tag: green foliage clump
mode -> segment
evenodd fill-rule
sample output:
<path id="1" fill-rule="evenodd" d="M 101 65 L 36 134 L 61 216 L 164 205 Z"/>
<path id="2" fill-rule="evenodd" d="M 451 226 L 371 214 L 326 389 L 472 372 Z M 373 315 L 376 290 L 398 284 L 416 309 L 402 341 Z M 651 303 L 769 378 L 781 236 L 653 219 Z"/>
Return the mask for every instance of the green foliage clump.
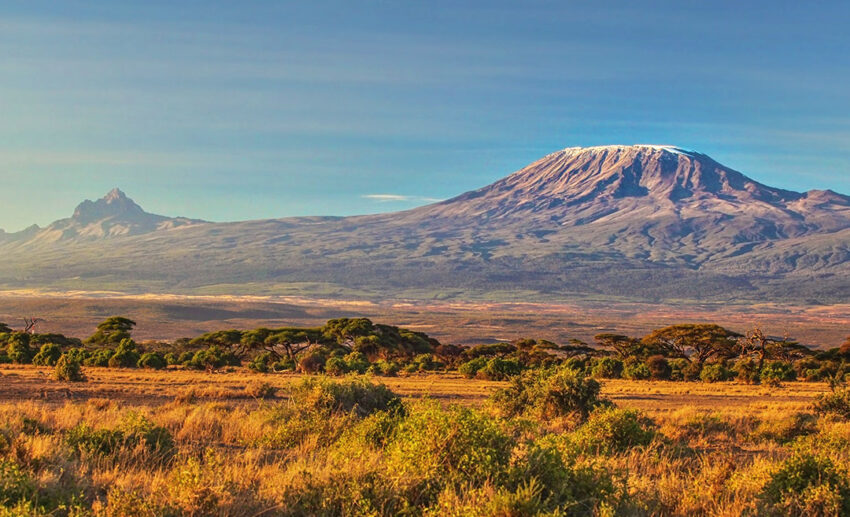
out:
<path id="1" fill-rule="evenodd" d="M 499 413 L 506 417 L 526 415 L 545 420 L 562 417 L 573 416 L 580 421 L 585 421 L 591 412 L 598 407 L 609 404 L 606 400 L 599 398 L 600 384 L 593 379 L 585 376 L 582 372 L 561 366 L 548 369 L 529 370 L 511 380 L 511 385 L 494 393 L 490 400 Z"/>
<path id="2" fill-rule="evenodd" d="M 65 433 L 65 441 L 73 450 L 90 455 L 107 457 L 112 456 L 122 451 L 129 453 L 140 446 L 155 459 L 165 459 L 171 457 L 175 451 L 175 445 L 172 435 L 166 428 L 156 425 L 145 416 L 137 412 L 127 413 L 117 428 L 111 429 L 95 429 L 84 423 L 76 426 Z"/>
<path id="3" fill-rule="evenodd" d="M 57 362 L 62 354 L 60 347 L 57 344 L 51 343 L 43 344 L 39 351 L 32 359 L 32 364 L 38 366 L 55 366 Z"/>
<path id="4" fill-rule="evenodd" d="M 35 492 L 35 483 L 26 472 L 24 472 L 18 464 L 6 459 L 0 459 L 0 507 L 10 507 L 22 502 L 29 500 Z"/>
<path id="5" fill-rule="evenodd" d="M 389 377 L 395 377 L 401 369 L 400 365 L 397 362 L 380 359 L 369 366 L 366 373 Z"/>
<path id="6" fill-rule="evenodd" d="M 505 380 L 519 375 L 523 370 L 523 365 L 514 360 L 495 357 L 488 360 L 484 366 L 476 372 L 476 377 L 483 379 L 495 381 Z"/>
<path id="7" fill-rule="evenodd" d="M 194 353 L 191 359 L 185 365 L 191 369 L 212 371 L 227 366 L 235 366 L 239 365 L 239 360 L 232 352 L 228 351 L 217 345 L 213 345 L 205 349 L 200 350 Z"/>
<path id="8" fill-rule="evenodd" d="M 137 367 L 160 370 L 166 367 L 168 363 L 164 356 L 157 352 L 146 352 L 141 355 L 137 363 Z"/>
<path id="9" fill-rule="evenodd" d="M 136 368 L 141 356 L 138 351 L 136 343 L 131 338 L 125 338 L 118 344 L 114 354 L 108 359 L 108 366 L 114 368 Z"/>
<path id="10" fill-rule="evenodd" d="M 86 376 L 82 373 L 81 364 L 77 356 L 71 353 L 66 353 L 61 355 L 55 366 L 54 377 L 57 380 L 73 382 L 82 382 L 86 380 Z"/>
<path id="11" fill-rule="evenodd" d="M 609 379 L 617 379 L 622 377 L 624 366 L 622 361 L 618 359 L 610 357 L 604 357 L 597 360 L 591 370 L 591 375 L 596 378 Z"/>
<path id="12" fill-rule="evenodd" d="M 89 345 L 105 346 L 116 345 L 127 339 L 130 339 L 132 330 L 136 325 L 134 321 L 124 317 L 117 316 L 113 316 L 98 325 L 95 333 L 84 342 Z"/>
<path id="13" fill-rule="evenodd" d="M 736 379 L 740 382 L 751 384 L 756 384 L 760 382 L 760 374 L 757 362 L 750 358 L 747 358 L 736 361 L 733 369 L 736 373 Z"/>
<path id="14" fill-rule="evenodd" d="M 457 371 L 465 377 L 470 378 L 474 378 L 481 369 L 486 365 L 488 361 L 488 357 L 480 356 L 482 357 L 477 357 L 460 365 Z"/>
<path id="15" fill-rule="evenodd" d="M 115 355 L 115 350 L 108 348 L 101 348 L 89 353 L 82 363 L 87 366 L 105 367 L 109 366 L 109 361 L 112 356 Z"/>
<path id="16" fill-rule="evenodd" d="M 703 366 L 697 363 L 692 363 L 684 358 L 667 359 L 671 369 L 670 380 L 681 381 L 694 381 L 699 380 L 702 367 Z"/>
<path id="17" fill-rule="evenodd" d="M 778 471 L 773 474 L 761 493 L 761 503 L 766 513 L 780 515 L 850 515 L 850 480 L 846 466 L 839 466 L 826 456 L 799 451 L 783 462 Z"/>
<path id="18" fill-rule="evenodd" d="M 374 384 L 363 378 L 351 378 L 340 381 L 335 381 L 326 377 L 306 378 L 291 388 L 290 393 L 290 401 L 298 407 L 330 413 L 354 414 L 361 417 L 368 415 L 377 411 L 398 410 L 402 407 L 401 399 L 383 384 Z"/>
<path id="19" fill-rule="evenodd" d="M 650 357 L 646 361 L 646 365 L 650 373 L 651 378 L 657 380 L 667 380 L 671 379 L 673 370 L 668 360 L 661 355 L 655 355 Z"/>
<path id="20" fill-rule="evenodd" d="M 726 381 L 732 379 L 734 376 L 734 372 L 730 370 L 723 364 L 718 362 L 705 365 L 700 374 L 700 379 L 704 382 L 710 383 Z"/>
<path id="21" fill-rule="evenodd" d="M 325 364 L 325 372 L 330 375 L 343 375 L 349 373 L 355 373 L 362 374 L 366 372 L 370 365 L 364 354 L 355 351 L 343 356 L 333 356 L 328 359 Z"/>
<path id="22" fill-rule="evenodd" d="M 816 431 L 816 422 L 814 416 L 808 413 L 794 413 L 779 419 L 769 419 L 760 422 L 750 435 L 749 438 L 755 441 L 771 441 L 782 444 L 788 443 L 802 436 L 810 435 Z"/>
<path id="23" fill-rule="evenodd" d="M 444 364 L 436 359 L 434 355 L 430 353 L 416 355 L 403 370 L 408 373 L 435 371 L 443 368 Z"/>
<path id="24" fill-rule="evenodd" d="M 509 343 L 494 343 L 492 344 L 487 344 L 477 345 L 469 348 L 463 352 L 463 355 L 470 359 L 481 357 L 492 357 L 497 356 L 501 357 L 516 352 L 518 348 L 514 345 Z"/>
<path id="25" fill-rule="evenodd" d="M 272 367 L 275 362 L 275 355 L 267 351 L 254 356 L 248 364 L 248 368 L 259 373 L 267 373 L 272 370 Z"/>
<path id="26" fill-rule="evenodd" d="M 415 484 L 418 492 L 436 495 L 439 490 L 448 485 L 479 484 L 487 480 L 499 481 L 505 474 L 514 444 L 513 440 L 496 422 L 482 413 L 468 408 L 454 407 L 444 410 L 435 403 L 427 403 L 414 409 L 397 427 L 392 438 L 385 448 L 387 468 L 391 477 L 401 483 Z"/>
<path id="27" fill-rule="evenodd" d="M 778 385 L 785 381 L 792 381 L 796 379 L 796 373 L 791 363 L 780 361 L 771 361 L 764 365 L 759 375 L 760 381 L 765 384 Z"/>
<path id="28" fill-rule="evenodd" d="M 626 363 L 623 370 L 623 377 L 632 380 L 645 380 L 651 378 L 651 373 L 647 365 L 644 362 L 632 361 Z"/>
<path id="29" fill-rule="evenodd" d="M 255 382 L 250 384 L 246 385 L 245 390 L 246 395 L 256 399 L 264 399 L 273 398 L 277 392 L 277 388 L 270 384 L 265 382 Z"/>
<path id="30" fill-rule="evenodd" d="M 585 423 L 572 434 L 571 441 L 581 450 L 588 451 L 598 454 L 610 454 L 627 450 L 633 447 L 648 445 L 656 435 L 656 430 L 653 423 L 636 410 L 609 407 L 599 409 L 593 412 Z"/>
<path id="31" fill-rule="evenodd" d="M 818 415 L 833 416 L 846 420 L 850 420 L 850 389 L 846 388 L 838 388 L 834 391 L 820 396 L 815 403 L 814 408 Z"/>
<path id="32" fill-rule="evenodd" d="M 34 355 L 34 353 L 30 345 L 29 335 L 25 333 L 17 332 L 12 334 L 11 334 L 7 340 L 7 346 L 6 353 L 10 360 L 17 364 L 30 364 Z"/>

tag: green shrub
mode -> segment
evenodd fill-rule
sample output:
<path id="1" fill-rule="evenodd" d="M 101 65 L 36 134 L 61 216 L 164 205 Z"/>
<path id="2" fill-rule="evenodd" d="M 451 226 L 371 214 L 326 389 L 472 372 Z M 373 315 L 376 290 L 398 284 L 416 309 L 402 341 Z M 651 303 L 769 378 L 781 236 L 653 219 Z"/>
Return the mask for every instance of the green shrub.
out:
<path id="1" fill-rule="evenodd" d="M 392 377 L 396 376 L 400 370 L 399 364 L 393 361 L 389 361 L 381 359 L 368 366 L 367 373 L 383 376 Z"/>
<path id="2" fill-rule="evenodd" d="M 133 368 L 137 367 L 140 357 L 136 344 L 131 338 L 124 338 L 119 344 L 116 349 L 114 355 L 108 359 L 108 366 L 114 368 Z"/>
<path id="3" fill-rule="evenodd" d="M 515 490 L 526 485 L 532 480 L 537 480 L 540 486 L 539 497 L 545 515 L 605 515 L 598 511 L 601 505 L 612 502 L 617 491 L 613 478 L 608 471 L 590 462 L 578 464 L 574 452 L 575 448 L 563 434 L 550 434 L 527 443 L 522 447 L 516 449 L 509 474 L 508 487 Z"/>
<path id="4" fill-rule="evenodd" d="M 656 433 L 655 426 L 651 421 L 636 410 L 611 408 L 599 408 L 591 414 L 587 421 L 572 434 L 571 439 L 579 449 L 600 454 L 610 454 L 614 452 L 622 452 L 632 447 L 649 445 Z"/>
<path id="5" fill-rule="evenodd" d="M 781 468 L 773 474 L 761 493 L 760 499 L 766 513 L 781 515 L 850 515 L 850 481 L 846 467 L 839 467 L 829 458 L 807 453 L 798 452 L 783 462 Z"/>
<path id="6" fill-rule="evenodd" d="M 79 360 L 70 354 L 67 353 L 60 356 L 54 371 L 54 379 L 62 381 L 77 382 L 82 382 L 86 380 L 81 368 Z"/>
<path id="7" fill-rule="evenodd" d="M 671 374 L 670 379 L 678 381 L 689 381 L 687 382 L 698 380 L 701 372 L 701 365 L 697 363 L 692 363 L 684 358 L 672 358 L 667 361 L 671 368 Z"/>
<path id="8" fill-rule="evenodd" d="M 621 378 L 624 366 L 621 360 L 609 357 L 605 357 L 598 360 L 591 370 L 591 375 L 596 378 L 613 379 Z"/>
<path id="9" fill-rule="evenodd" d="M 0 507 L 10 507 L 22 502 L 31 499 L 35 492 L 35 484 L 31 478 L 15 463 L 6 459 L 0 459 Z"/>
<path id="10" fill-rule="evenodd" d="M 734 373 L 723 365 L 722 363 L 712 363 L 704 366 L 700 374 L 700 379 L 704 382 L 710 383 L 726 381 L 733 378 Z"/>
<path id="11" fill-rule="evenodd" d="M 484 367 L 478 370 L 476 377 L 483 379 L 495 381 L 505 380 L 520 374 L 524 367 L 516 361 L 494 357 L 487 361 Z"/>
<path id="12" fill-rule="evenodd" d="M 293 371 L 297 369 L 297 364 L 294 359 L 292 359 L 285 357 L 280 360 L 272 364 L 272 370 L 276 372 L 289 371 Z"/>
<path id="13" fill-rule="evenodd" d="M 791 363 L 779 361 L 771 361 L 763 366 L 762 370 L 759 377 L 761 382 L 766 384 L 777 385 L 784 381 L 792 381 L 796 379 L 796 374 Z"/>
<path id="14" fill-rule="evenodd" d="M 214 345 L 204 349 L 197 351 L 187 365 L 191 369 L 212 371 L 227 366 L 237 366 L 239 361 L 234 354 L 225 350 L 219 346 Z"/>
<path id="15" fill-rule="evenodd" d="M 578 371 L 564 367 L 559 368 L 530 370 L 512 379 L 509 387 L 496 391 L 491 398 L 491 402 L 502 415 L 507 417 L 527 415 L 546 420 L 559 417 L 574 416 L 584 422 L 591 411 L 598 407 L 609 403 L 599 397 L 600 386 L 598 382 Z"/>
<path id="16" fill-rule="evenodd" d="M 784 415 L 778 419 L 770 419 L 761 421 L 751 434 L 750 438 L 755 441 L 771 441 L 783 444 L 790 442 L 796 438 L 814 433 L 816 430 L 816 422 L 813 415 L 806 413 L 794 413 L 790 415 Z"/>
<path id="17" fill-rule="evenodd" d="M 339 376 L 343 375 L 349 372 L 347 362 L 343 358 L 336 356 L 334 356 L 327 359 L 324 366 L 325 371 L 328 375 Z"/>
<path id="18" fill-rule="evenodd" d="M 623 373 L 623 378 L 634 380 L 645 380 L 651 378 L 651 373 L 647 365 L 642 362 L 632 362 L 624 366 Z"/>
<path id="19" fill-rule="evenodd" d="M 757 363 L 751 359 L 743 359 L 736 362 L 733 369 L 736 373 L 736 379 L 740 382 L 751 384 L 756 384 L 760 382 L 760 378 Z"/>
<path id="20" fill-rule="evenodd" d="M 105 367 L 109 365 L 109 361 L 112 356 L 115 355 L 115 351 L 107 348 L 103 348 L 97 350 L 90 354 L 88 356 L 82 363 L 88 366 Z"/>
<path id="21" fill-rule="evenodd" d="M 149 451 L 167 457 L 171 455 L 175 452 L 175 444 L 171 433 L 164 427 L 158 426 L 142 414 L 134 411 L 131 411 L 125 415 L 120 424 L 118 430 L 124 434 L 124 443 L 133 446 L 141 444 Z"/>
<path id="22" fill-rule="evenodd" d="M 185 351 L 180 354 L 177 363 L 188 367 L 194 357 L 195 352 L 189 351 Z"/>
<path id="23" fill-rule="evenodd" d="M 343 359 L 345 362 L 347 371 L 362 374 L 369 368 L 370 364 L 366 357 L 362 352 L 355 351 L 346 355 Z"/>
<path id="24" fill-rule="evenodd" d="M 480 356 L 460 365 L 457 371 L 465 377 L 469 378 L 473 378 L 477 375 L 478 371 L 482 369 L 486 365 L 488 361 L 487 357 Z"/>
<path id="25" fill-rule="evenodd" d="M 39 351 L 32 359 L 32 364 L 38 366 L 55 366 L 59 358 L 63 354 L 60 348 L 57 344 L 51 343 L 43 344 Z"/>
<path id="26" fill-rule="evenodd" d="M 410 364 L 415 366 L 417 371 L 421 372 L 438 370 L 443 368 L 444 364 L 436 359 L 433 354 L 427 353 L 423 354 L 420 354 L 414 357 Z"/>
<path id="27" fill-rule="evenodd" d="M 12 336 L 7 347 L 6 353 L 11 361 L 17 364 L 29 364 L 31 361 L 34 354 L 29 344 L 29 338 L 27 334 L 19 333 L 12 334 Z"/>
<path id="28" fill-rule="evenodd" d="M 265 382 L 254 382 L 246 385 L 245 390 L 246 395 L 256 399 L 262 399 L 273 398 L 276 394 L 277 388 L 270 384 Z"/>
<path id="29" fill-rule="evenodd" d="M 86 453 L 94 455 L 109 455 L 113 453 L 123 441 L 124 436 L 121 431 L 113 429 L 94 429 L 87 424 L 83 423 L 68 430 L 65 435 L 65 441 L 70 447 L 80 453 Z"/>
<path id="30" fill-rule="evenodd" d="M 846 420 L 850 420 L 850 389 L 846 388 L 840 388 L 832 392 L 820 396 L 815 403 L 814 407 L 817 414 L 829 416 L 835 416 Z"/>
<path id="31" fill-rule="evenodd" d="M 494 420 L 479 412 L 468 408 L 454 407 L 444 410 L 435 403 L 427 403 L 416 408 L 399 424 L 385 450 L 387 469 L 390 477 L 399 483 L 416 485 L 418 492 L 434 496 L 446 485 L 476 485 L 488 480 L 498 482 L 505 478 L 514 442 Z"/>
<path id="32" fill-rule="evenodd" d="M 111 429 L 95 429 L 84 423 L 72 428 L 65 433 L 65 442 L 73 449 L 79 453 L 107 457 L 115 454 L 122 450 L 130 452 L 139 445 L 155 459 L 166 459 L 171 457 L 175 451 L 174 441 L 169 431 L 165 428 L 156 425 L 140 413 L 130 412 L 125 415 L 117 428 Z"/>
<path id="33" fill-rule="evenodd" d="M 651 378 L 657 380 L 670 380 L 672 373 L 672 368 L 667 359 L 661 355 L 655 355 L 648 358 L 646 362 L 646 365 L 650 373 Z"/>
<path id="34" fill-rule="evenodd" d="M 167 365 L 167 361 L 161 354 L 154 352 L 149 352 L 141 355 L 141 356 L 137 364 L 138 367 L 159 370 L 164 369 Z"/>
<path id="35" fill-rule="evenodd" d="M 295 406 L 331 413 L 337 413 L 354 414 L 362 417 L 378 411 L 400 410 L 402 406 L 401 399 L 383 384 L 374 384 L 363 378 L 351 378 L 340 381 L 336 381 L 326 377 L 306 378 L 291 388 L 290 393 L 290 399 Z"/>

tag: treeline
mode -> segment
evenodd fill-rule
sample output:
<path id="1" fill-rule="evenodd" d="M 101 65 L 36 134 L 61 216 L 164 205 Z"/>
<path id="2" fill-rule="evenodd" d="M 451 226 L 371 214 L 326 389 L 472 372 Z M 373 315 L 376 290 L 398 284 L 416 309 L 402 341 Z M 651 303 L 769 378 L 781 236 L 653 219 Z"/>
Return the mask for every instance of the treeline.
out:
<path id="1" fill-rule="evenodd" d="M 641 338 L 615 334 L 598 334 L 592 344 L 576 340 L 564 345 L 545 340 L 527 339 L 468 347 L 441 343 L 425 334 L 393 326 L 377 324 L 366 318 L 343 318 L 330 320 L 319 328 L 290 327 L 216 331 L 170 343 L 154 342 L 138 343 L 131 338 L 136 322 L 116 315 L 102 322 L 91 336 L 84 340 L 57 334 L 41 334 L 16 331 L 0 323 L 0 362 L 54 366 L 62 363 L 65 369 L 83 366 L 160 369 L 174 367 L 212 371 L 227 367 L 245 366 L 260 373 L 291 371 L 337 375 L 355 373 L 387 376 L 454 369 L 465 376 L 491 380 L 507 380 L 529 369 L 546 368 L 563 364 L 597 378 L 614 378 L 717 382 L 735 379 L 749 383 L 778 383 L 791 380 L 822 381 L 843 377 L 850 355 L 850 339 L 841 347 L 823 351 L 813 350 L 789 338 L 770 337 L 757 328 L 743 335 L 714 324 L 682 324 L 660 328 Z M 75 374 L 66 372 L 64 378 Z"/>

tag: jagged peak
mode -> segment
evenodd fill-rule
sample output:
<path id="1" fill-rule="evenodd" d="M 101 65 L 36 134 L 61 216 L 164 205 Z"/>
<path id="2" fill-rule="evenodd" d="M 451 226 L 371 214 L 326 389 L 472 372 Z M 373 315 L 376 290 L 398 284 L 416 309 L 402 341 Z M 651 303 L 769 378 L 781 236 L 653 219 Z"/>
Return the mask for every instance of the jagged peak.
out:
<path id="1" fill-rule="evenodd" d="M 125 200 L 130 199 L 126 195 L 120 188 L 116 187 L 111 190 L 102 198 L 105 202 L 110 203 L 117 201 Z"/>
<path id="2" fill-rule="evenodd" d="M 86 200 L 79 204 L 75 210 L 72 219 L 76 220 L 89 222 L 109 217 L 128 215 L 146 215 L 143 209 L 118 188 L 114 188 L 103 197 L 95 201 Z"/>

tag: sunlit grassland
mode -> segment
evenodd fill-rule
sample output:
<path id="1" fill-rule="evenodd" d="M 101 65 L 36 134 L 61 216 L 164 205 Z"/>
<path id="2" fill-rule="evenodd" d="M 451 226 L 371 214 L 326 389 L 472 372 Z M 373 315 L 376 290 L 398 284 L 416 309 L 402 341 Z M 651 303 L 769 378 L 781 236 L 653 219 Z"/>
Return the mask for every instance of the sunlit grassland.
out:
<path id="1" fill-rule="evenodd" d="M 850 503 L 850 479 L 846 468 L 850 449 L 850 423 L 816 414 L 812 404 L 830 388 L 820 383 L 787 382 L 778 387 L 717 383 L 602 380 L 600 396 L 613 402 L 618 410 L 601 405 L 586 419 L 551 412 L 508 415 L 493 394 L 510 383 L 467 379 L 451 372 L 375 379 L 365 376 L 330 378 L 291 374 L 257 374 L 241 368 L 221 373 L 85 368 L 86 383 L 67 383 L 50 380 L 50 369 L 3 365 L 0 374 L 0 515 L 149 516 L 174 515 L 461 515 L 498 516 L 553 515 L 843 515 Z"/>

